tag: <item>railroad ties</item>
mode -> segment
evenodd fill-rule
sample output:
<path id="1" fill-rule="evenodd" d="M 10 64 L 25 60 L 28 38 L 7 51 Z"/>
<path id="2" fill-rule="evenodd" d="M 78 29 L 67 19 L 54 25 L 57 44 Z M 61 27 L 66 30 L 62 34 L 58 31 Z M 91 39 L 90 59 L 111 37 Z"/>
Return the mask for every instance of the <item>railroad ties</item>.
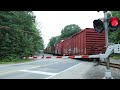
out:
<path id="1" fill-rule="evenodd" d="M 120 69 L 120 64 L 110 63 L 110 67 L 116 68 Z M 101 62 L 100 65 L 106 66 L 106 63 L 105 62 Z"/>

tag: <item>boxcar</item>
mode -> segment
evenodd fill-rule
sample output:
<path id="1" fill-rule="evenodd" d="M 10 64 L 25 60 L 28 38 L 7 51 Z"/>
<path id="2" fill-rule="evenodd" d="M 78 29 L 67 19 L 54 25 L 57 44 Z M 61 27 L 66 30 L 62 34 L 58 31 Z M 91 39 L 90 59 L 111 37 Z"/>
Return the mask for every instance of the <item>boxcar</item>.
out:
<path id="1" fill-rule="evenodd" d="M 55 54 L 55 47 L 53 46 L 48 46 L 50 47 L 46 47 L 46 50 L 45 48 L 44 53 L 53 54 Z"/>
<path id="2" fill-rule="evenodd" d="M 105 47 L 105 32 L 103 31 L 102 33 L 98 33 L 92 28 L 87 28 L 83 30 L 82 30 L 79 32 L 66 39 L 59 42 L 60 43 L 55 44 L 55 54 L 62 55 L 90 55 L 95 54 L 104 53 L 106 48 Z"/>
<path id="3" fill-rule="evenodd" d="M 61 40 L 61 41 L 55 44 L 54 46 L 55 50 L 55 54 L 58 55 L 63 55 L 63 41 L 65 40 Z"/>

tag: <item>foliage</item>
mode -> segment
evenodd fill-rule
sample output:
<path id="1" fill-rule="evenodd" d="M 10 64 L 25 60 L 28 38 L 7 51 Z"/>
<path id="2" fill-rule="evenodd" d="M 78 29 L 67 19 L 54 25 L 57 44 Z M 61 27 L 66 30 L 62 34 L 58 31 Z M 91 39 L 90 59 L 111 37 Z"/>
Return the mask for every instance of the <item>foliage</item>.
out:
<path id="1" fill-rule="evenodd" d="M 7 58 L 8 60 L 12 60 L 18 58 L 23 58 L 23 56 L 27 56 L 32 55 L 36 52 L 40 51 L 39 50 L 44 48 L 43 43 L 44 43 L 39 31 L 38 30 L 36 27 L 35 17 L 32 12 L 33 11 L 0 11 L 0 60 L 6 59 Z"/>
<path id="2" fill-rule="evenodd" d="M 56 37 L 52 37 L 50 40 L 49 44 L 47 45 L 49 46 L 53 46 L 54 45 L 56 41 Z"/>
<path id="3" fill-rule="evenodd" d="M 108 34 L 109 32 L 109 41 L 112 43 L 120 43 L 120 28 L 119 28 L 114 32 L 110 32 L 109 30 Z M 119 18 L 120 21 L 120 11 L 112 11 L 112 16 Z"/>
<path id="4" fill-rule="evenodd" d="M 74 24 L 70 24 L 70 25 L 65 26 L 63 30 L 61 31 L 61 35 L 59 36 L 53 37 L 51 38 L 49 44 L 48 42 L 48 46 L 53 46 L 53 45 L 61 40 L 62 40 L 69 37 L 74 34 L 80 31 L 81 30 L 79 26 Z"/>
<path id="5" fill-rule="evenodd" d="M 11 59 L 13 60 L 9 59 L 0 60 L 0 64 L 11 64 L 24 62 L 29 62 L 34 60 L 28 59 L 13 59 L 15 58 Z M 11 58 L 12 58 L 12 57 L 11 56 Z"/>
<path id="6" fill-rule="evenodd" d="M 74 24 L 70 24 L 70 25 L 65 26 L 63 30 L 61 32 L 61 37 L 60 35 L 61 39 L 63 39 L 67 38 L 76 33 L 80 31 L 80 27 L 79 26 Z"/>

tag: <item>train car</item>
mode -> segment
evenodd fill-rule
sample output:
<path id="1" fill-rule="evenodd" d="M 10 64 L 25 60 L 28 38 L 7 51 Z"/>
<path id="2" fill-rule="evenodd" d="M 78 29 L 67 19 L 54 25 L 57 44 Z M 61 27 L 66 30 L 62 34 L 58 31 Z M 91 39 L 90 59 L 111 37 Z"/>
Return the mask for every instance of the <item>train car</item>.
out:
<path id="1" fill-rule="evenodd" d="M 63 44 L 64 40 L 61 40 L 61 41 L 55 44 L 54 43 L 55 53 L 57 55 L 63 55 Z"/>
<path id="2" fill-rule="evenodd" d="M 63 44 L 63 51 L 62 49 L 63 53 L 61 53 L 65 56 L 69 56 L 72 55 L 73 50 L 72 47 L 73 44 L 71 40 L 73 38 L 70 37 L 66 39 L 65 39 L 62 44 Z"/>
<path id="3" fill-rule="evenodd" d="M 55 47 L 53 46 L 49 46 L 44 49 L 44 53 L 53 54 L 55 54 Z"/>
<path id="4" fill-rule="evenodd" d="M 50 53 L 51 55 L 51 50 L 50 45 L 48 48 L 47 46 L 45 50 L 44 51 L 44 52 L 49 54 Z"/>
<path id="5" fill-rule="evenodd" d="M 44 51 L 44 53 L 47 53 L 47 48 L 45 48 Z"/>
<path id="6" fill-rule="evenodd" d="M 95 54 L 104 53 L 106 49 L 105 46 L 105 31 L 101 32 L 103 33 L 98 33 L 92 28 L 87 28 L 83 30 L 82 30 L 79 32 L 66 39 L 61 41 L 55 45 L 55 54 L 62 55 L 91 55 Z"/>
<path id="7" fill-rule="evenodd" d="M 50 53 L 54 55 L 55 53 L 55 47 L 53 46 L 51 46 L 51 50 Z"/>

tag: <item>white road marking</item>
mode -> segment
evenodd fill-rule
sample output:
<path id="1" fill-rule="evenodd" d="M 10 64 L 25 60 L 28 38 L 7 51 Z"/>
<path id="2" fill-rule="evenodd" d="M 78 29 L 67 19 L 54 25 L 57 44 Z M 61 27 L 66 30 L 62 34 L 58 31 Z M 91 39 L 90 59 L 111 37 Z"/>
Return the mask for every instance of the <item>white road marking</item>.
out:
<path id="1" fill-rule="evenodd" d="M 47 72 L 37 71 L 25 70 L 18 70 L 20 71 L 32 73 L 41 74 L 48 75 L 52 75 L 53 76 L 57 74 L 58 73 L 53 73 Z"/>
<path id="2" fill-rule="evenodd" d="M 74 67 L 78 66 L 78 65 L 83 63 L 78 63 L 80 64 L 77 64 L 71 67 L 60 72 L 54 75 L 50 76 L 44 79 L 48 79 L 54 76 L 66 71 L 72 69 Z"/>
<path id="3" fill-rule="evenodd" d="M 55 64 L 60 62 L 64 62 L 65 60 L 62 60 L 62 61 L 57 61 L 58 62 L 50 63 L 50 64 L 41 65 L 39 66 L 37 65 L 37 66 L 33 66 L 33 67 L 26 67 L 24 66 L 24 68 L 22 67 L 22 70 L 26 70 L 27 69 L 39 68 L 44 66 L 48 66 L 49 65 Z M 18 71 L 21 70 L 21 68 L 20 67 L 22 66 L 19 66 L 19 67 L 18 66 L 16 70 L 0 71 L 0 75 L 3 75 L 3 74 L 9 74 L 9 73 L 13 73 Z M 18 64 L 18 65 L 20 65 Z M 67 61 L 67 60 L 66 60 Z M 10 65 L 9 65 L 10 66 Z M 20 68 L 20 69 L 19 68 Z"/>

